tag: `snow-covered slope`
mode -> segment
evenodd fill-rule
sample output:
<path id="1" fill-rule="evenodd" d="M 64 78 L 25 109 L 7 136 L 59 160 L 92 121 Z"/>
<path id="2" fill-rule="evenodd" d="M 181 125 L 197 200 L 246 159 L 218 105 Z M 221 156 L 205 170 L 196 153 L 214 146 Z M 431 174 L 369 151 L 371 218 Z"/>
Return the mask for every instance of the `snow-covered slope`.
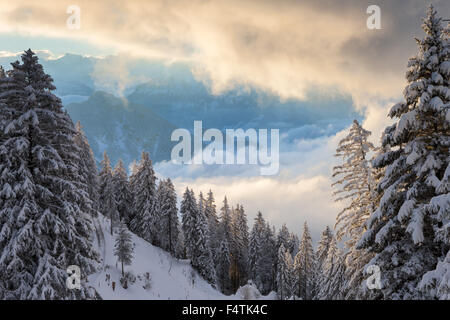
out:
<path id="1" fill-rule="evenodd" d="M 132 233 L 132 240 L 135 244 L 133 264 L 125 267 L 125 272 L 130 271 L 137 278 L 134 284 L 128 284 L 128 288 L 124 289 L 120 284 L 121 272 L 121 267 L 113 253 L 114 249 L 115 237 L 109 234 L 109 219 L 100 215 L 96 221 L 96 236 L 95 243 L 102 259 L 98 272 L 89 276 L 89 286 L 94 287 L 103 299 L 198 299 L 202 300 L 211 299 L 244 299 L 243 292 L 255 291 L 257 288 L 248 288 L 238 291 L 236 295 L 228 296 L 224 295 L 215 289 L 198 275 L 191 267 L 188 260 L 181 260 L 174 258 L 167 252 L 150 244 Z M 245 296 L 263 299 L 273 298 L 273 294 L 266 297 L 254 292 Z M 148 271 L 152 282 L 149 289 L 145 289 L 145 275 Z M 115 290 L 112 289 L 112 282 L 115 282 Z M 110 275 L 110 280 L 106 281 L 107 275 Z"/>

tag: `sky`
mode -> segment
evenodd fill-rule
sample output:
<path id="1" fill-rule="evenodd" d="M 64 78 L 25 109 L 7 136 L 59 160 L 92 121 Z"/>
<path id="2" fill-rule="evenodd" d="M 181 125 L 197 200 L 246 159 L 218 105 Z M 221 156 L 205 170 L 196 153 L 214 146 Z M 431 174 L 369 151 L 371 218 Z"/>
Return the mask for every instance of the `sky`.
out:
<path id="1" fill-rule="evenodd" d="M 68 52 L 93 56 L 115 55 L 132 58 L 158 59 L 166 63 L 185 62 L 191 65 L 195 76 L 209 85 L 213 93 L 218 94 L 237 86 L 250 85 L 285 99 L 307 100 L 311 90 L 331 101 L 334 96 L 350 95 L 355 109 L 364 113 L 363 126 L 372 132 L 373 143 L 378 143 L 381 132 L 390 122 L 386 115 L 389 107 L 402 98 L 407 61 L 416 51 L 415 37 L 424 36 L 419 26 L 430 1 L 410 0 L 387 1 L 325 0 L 260 0 L 256 1 L 243 0 L 209 1 L 205 0 L 171 1 L 156 0 L 150 1 L 47 1 L 0 0 L 0 55 L 29 48 L 51 51 L 52 56 L 57 57 Z M 218 200 L 226 193 L 233 202 L 243 203 L 251 220 L 260 209 L 266 217 L 278 227 L 285 221 L 292 231 L 300 232 L 304 219 L 309 221 L 316 241 L 321 229 L 327 224 L 332 226 L 341 205 L 334 203 L 331 196 L 331 168 L 335 161 L 333 154 L 337 143 L 345 132 L 339 132 L 335 136 L 296 141 L 293 150 L 280 156 L 284 165 L 276 177 L 263 177 L 230 171 L 213 177 L 202 175 L 202 168 L 177 169 L 164 162 L 156 167 L 162 172 L 179 172 L 175 180 L 179 191 L 188 185 L 196 190 L 214 189 Z M 366 9 L 373 3 L 381 8 L 381 29 L 368 30 L 366 23 L 368 16 Z M 75 3 L 80 9 L 80 29 L 67 28 L 67 8 Z M 450 1 L 437 1 L 432 2 L 441 15 L 450 17 Z"/>

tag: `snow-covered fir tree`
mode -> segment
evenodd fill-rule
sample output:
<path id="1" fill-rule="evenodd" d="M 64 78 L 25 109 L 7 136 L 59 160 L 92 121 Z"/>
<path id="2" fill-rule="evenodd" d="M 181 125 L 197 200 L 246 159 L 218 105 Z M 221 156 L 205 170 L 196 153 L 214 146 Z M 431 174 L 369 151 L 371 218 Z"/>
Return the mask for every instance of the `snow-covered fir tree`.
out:
<path id="1" fill-rule="evenodd" d="M 162 180 L 159 184 L 157 194 L 158 192 L 158 210 L 160 218 L 159 219 L 159 234 L 161 248 L 175 255 L 178 239 L 179 226 L 176 191 L 173 184 L 169 177 L 165 180 Z"/>
<path id="2" fill-rule="evenodd" d="M 314 287 L 315 287 L 315 267 L 316 267 L 314 251 L 312 243 L 312 239 L 306 221 L 304 224 L 302 239 L 300 243 L 299 251 L 295 257 L 294 262 L 294 279 L 293 283 L 294 287 L 294 293 L 300 298 L 304 300 L 312 299 Z"/>
<path id="3" fill-rule="evenodd" d="M 337 240 L 341 240 L 345 236 L 346 240 L 345 243 L 349 251 L 346 256 L 347 276 L 349 282 L 344 287 L 344 295 L 348 298 L 353 299 L 361 295 L 364 290 L 363 284 L 364 276 L 364 266 L 369 262 L 373 255 L 364 249 L 357 249 L 356 244 L 360 239 L 362 234 L 365 230 L 365 223 L 372 212 L 375 211 L 375 182 L 368 154 L 375 149 L 373 145 L 368 139 L 371 133 L 363 128 L 355 119 L 347 135 L 339 142 L 336 155 L 342 159 L 342 164 L 338 165 L 333 168 L 333 177 L 338 179 L 333 185 L 340 188 L 334 193 L 337 197 L 336 201 L 345 201 L 345 208 L 338 214 L 336 224 L 337 229 L 336 234 Z"/>
<path id="4" fill-rule="evenodd" d="M 114 255 L 117 256 L 118 261 L 121 263 L 121 267 L 122 277 L 126 276 L 125 275 L 124 270 L 124 265 L 129 265 L 132 263 L 133 255 L 133 243 L 131 239 L 131 235 L 128 230 L 126 225 L 122 220 L 119 223 L 118 233 L 116 237 L 114 249 Z"/>
<path id="5" fill-rule="evenodd" d="M 278 299 L 282 300 L 286 300 L 292 297 L 293 291 L 293 267 L 291 254 L 285 249 L 283 244 L 281 244 L 278 250 L 278 257 L 277 280 L 277 295 Z"/>
<path id="6" fill-rule="evenodd" d="M 223 201 L 223 205 L 220 210 L 219 221 L 218 231 L 216 237 L 222 241 L 226 241 L 228 245 L 229 252 L 232 253 L 234 245 L 234 241 L 232 235 L 232 226 L 231 209 L 228 203 L 227 197 L 225 196 Z M 228 277 L 229 281 L 224 288 L 221 289 L 226 292 L 232 292 L 233 290 L 230 276 Z M 230 267 L 233 262 L 230 255 Z"/>
<path id="7" fill-rule="evenodd" d="M 230 281 L 229 273 L 230 269 L 230 254 L 229 247 L 228 243 L 226 239 L 222 239 L 220 242 L 219 250 L 215 261 L 216 265 L 216 270 L 217 278 L 220 289 L 223 293 L 228 293 L 228 289 Z"/>
<path id="8" fill-rule="evenodd" d="M 118 220 L 118 214 L 116 199 L 115 190 L 115 186 L 113 178 L 113 174 L 109 158 L 105 150 L 103 157 L 103 159 L 100 164 L 99 181 L 100 181 L 99 188 L 99 196 L 100 210 L 102 214 L 110 219 L 110 234 L 113 235 L 113 229 L 114 225 Z"/>
<path id="9" fill-rule="evenodd" d="M 258 213 L 254 221 L 249 240 L 248 257 L 249 276 L 260 290 L 262 286 L 259 276 L 261 275 L 261 270 L 262 249 L 263 243 L 263 234 L 265 226 L 265 222 L 261 212 Z"/>
<path id="10" fill-rule="evenodd" d="M 180 211 L 182 215 L 182 227 L 187 256 L 191 261 L 192 266 L 197 270 L 202 277 L 214 286 L 216 282 L 216 276 L 210 251 L 208 225 L 204 213 L 199 210 L 193 191 L 186 188 L 181 205 Z"/>
<path id="11" fill-rule="evenodd" d="M 247 218 L 244 209 L 242 205 L 237 205 L 232 211 L 232 238 L 233 242 L 232 251 L 232 268 L 231 272 L 232 278 L 233 291 L 235 291 L 241 286 L 246 284 L 248 279 L 248 265 L 247 267 L 249 236 L 248 231 Z"/>
<path id="12" fill-rule="evenodd" d="M 131 195 L 132 205 L 129 211 L 128 212 L 128 220 L 126 221 L 127 225 L 131 231 L 131 225 L 130 227 L 131 221 L 135 218 L 136 214 L 136 213 L 135 209 L 134 211 L 135 199 L 136 201 L 134 191 L 136 188 L 136 180 L 139 164 L 135 161 L 137 160 L 133 160 L 130 164 L 129 167 L 129 171 L 130 173 L 128 181 L 129 181 L 129 187 Z"/>
<path id="13" fill-rule="evenodd" d="M 99 183 L 98 178 L 97 165 L 91 148 L 85 134 L 82 129 L 81 123 L 78 121 L 76 124 L 76 134 L 74 138 L 74 141 L 80 150 L 80 157 L 79 155 L 80 163 L 79 168 L 80 174 L 84 179 L 88 194 L 92 202 L 92 206 L 91 215 L 96 218 L 99 208 Z"/>
<path id="14" fill-rule="evenodd" d="M 316 254 L 317 264 L 317 269 L 320 270 L 322 269 L 324 262 L 327 256 L 331 241 L 332 241 L 333 235 L 333 234 L 329 226 L 326 226 L 326 227 L 323 231 L 319 242 L 317 248 Z"/>
<path id="15" fill-rule="evenodd" d="M 295 233 L 291 233 L 288 240 L 288 246 L 285 248 L 292 254 L 290 255 L 294 258 L 298 252 L 300 241 L 298 237 Z"/>
<path id="16" fill-rule="evenodd" d="M 7 77 L 0 77 L 0 92 L 1 118 L 5 120 L 2 125 L 0 139 L 0 202 L 0 299 L 68 299 L 93 298 L 92 292 L 87 289 L 85 276 L 95 271 L 95 266 L 98 255 L 93 248 L 92 237 L 94 227 L 91 219 L 92 202 L 87 191 L 85 178 L 80 175 L 80 150 L 74 141 L 76 130 L 69 116 L 63 111 L 60 99 L 52 93 L 55 88 L 51 77 L 45 73 L 36 56 L 31 50 L 27 50 L 21 57 L 22 62 L 17 61 L 13 63 Z M 69 265 L 78 265 L 82 271 L 81 290 L 71 290 L 66 287 L 67 274 L 66 270 Z"/>
<path id="17" fill-rule="evenodd" d="M 249 276 L 261 292 L 265 294 L 276 288 L 276 274 L 275 263 L 278 253 L 276 242 L 272 228 L 270 226 L 264 219 L 261 212 L 258 212 L 257 217 L 255 218 L 250 236 L 248 254 L 248 264 Z"/>
<path id="18" fill-rule="evenodd" d="M 128 222 L 133 203 L 133 198 L 131 193 L 130 186 L 126 169 L 125 169 L 123 161 L 120 158 L 114 169 L 113 173 L 113 177 L 114 191 L 118 215 L 118 219 L 121 221 Z"/>
<path id="19" fill-rule="evenodd" d="M 450 70 L 448 34 L 443 31 L 442 22 L 431 5 L 422 26 L 426 36 L 417 42 L 420 52 L 409 60 L 406 76 L 408 83 L 404 91 L 404 101 L 393 106 L 388 115 L 397 121 L 385 130 L 383 146 L 389 146 L 388 151 L 378 156 L 374 161 L 374 167 L 385 169 L 385 175 L 378 185 L 378 191 L 383 194 L 378 207 L 367 222 L 368 229 L 359 243 L 359 247 L 368 249 L 376 254 L 369 264 L 378 265 L 381 270 L 381 292 L 384 299 L 411 299 L 440 298 L 448 296 L 448 278 L 443 270 L 448 270 L 445 266 L 450 246 L 449 238 L 450 186 L 449 181 L 450 173 L 449 162 L 450 128 L 449 105 L 450 93 L 449 82 Z"/>
<path id="20" fill-rule="evenodd" d="M 208 226 L 210 242 L 212 256 L 214 261 L 216 261 L 220 250 L 220 246 L 219 237 L 220 239 L 219 230 L 219 221 L 217 215 L 215 202 L 213 192 L 209 190 L 205 203 L 205 215 L 208 222 Z"/>
<path id="21" fill-rule="evenodd" d="M 291 236 L 288 228 L 287 228 L 286 224 L 283 224 L 277 236 L 277 246 L 280 247 L 282 243 L 285 249 L 289 247 L 289 243 L 290 239 Z"/>
<path id="22" fill-rule="evenodd" d="M 320 283 L 322 279 L 324 264 L 328 254 L 328 252 L 333 236 L 331 229 L 327 226 L 323 231 L 319 242 L 317 248 L 315 255 L 316 261 L 315 270 L 316 268 L 314 284 L 315 282 L 313 297 L 317 297 L 317 296 L 320 291 Z"/>
<path id="23" fill-rule="evenodd" d="M 220 208 L 220 213 L 219 232 L 221 237 L 225 237 L 227 240 L 229 244 L 231 244 L 232 236 L 232 232 L 231 228 L 232 228 L 231 214 L 231 210 L 226 196 L 225 196 L 223 201 L 223 205 L 221 209 Z"/>
<path id="24" fill-rule="evenodd" d="M 333 236 L 329 246 L 328 253 L 323 266 L 323 272 L 320 281 L 320 289 L 315 299 L 324 300 L 340 300 L 344 299 L 343 287 L 346 282 L 345 273 L 346 275 L 345 266 L 345 254 L 339 249 L 337 245 L 336 238 Z"/>
<path id="25" fill-rule="evenodd" d="M 156 177 L 153 168 L 152 162 L 147 152 L 142 152 L 141 159 L 133 177 L 132 191 L 134 194 L 134 204 L 133 209 L 135 213 L 133 218 L 130 222 L 130 230 L 149 242 L 153 243 L 158 232 L 155 228 L 158 226 L 157 215 L 155 214 L 156 204 Z"/>

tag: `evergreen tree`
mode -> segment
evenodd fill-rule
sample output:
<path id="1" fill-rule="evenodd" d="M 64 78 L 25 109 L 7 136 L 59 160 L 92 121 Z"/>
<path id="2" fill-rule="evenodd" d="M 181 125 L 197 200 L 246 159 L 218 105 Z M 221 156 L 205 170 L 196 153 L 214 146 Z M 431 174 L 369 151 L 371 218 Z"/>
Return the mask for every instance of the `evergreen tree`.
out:
<path id="1" fill-rule="evenodd" d="M 290 253 L 286 251 L 283 244 L 281 244 L 278 251 L 278 258 L 277 281 L 278 286 L 277 295 L 279 300 L 285 300 L 289 299 L 292 295 L 292 258 Z"/>
<path id="2" fill-rule="evenodd" d="M 313 293 L 315 277 L 315 271 L 314 269 L 316 265 L 315 262 L 314 250 L 312 245 L 312 241 L 307 224 L 305 221 L 304 225 L 302 238 L 299 249 L 294 261 L 294 271 L 295 279 L 294 283 L 295 289 L 295 294 L 302 299 L 305 300 L 311 299 Z"/>
<path id="3" fill-rule="evenodd" d="M 227 240 L 223 239 L 220 243 L 219 249 L 216 262 L 217 268 L 216 267 L 217 273 L 217 277 L 219 282 L 220 288 L 222 292 L 226 293 L 228 292 L 228 288 L 230 281 L 229 277 L 230 263 L 230 255 L 229 246 Z"/>
<path id="4" fill-rule="evenodd" d="M 199 209 L 195 197 L 194 193 L 187 188 L 183 196 L 183 199 L 181 204 L 182 224 L 182 228 L 184 235 L 187 256 L 191 261 L 192 266 L 197 270 L 204 279 L 214 286 L 216 282 L 216 277 L 210 250 L 206 217 Z"/>
<path id="5" fill-rule="evenodd" d="M 178 239 L 179 222 L 178 220 L 177 199 L 174 186 L 170 178 L 168 178 L 160 182 L 158 189 L 158 198 L 159 206 L 158 208 L 160 217 L 159 221 L 160 225 L 159 230 L 161 247 L 175 256 Z"/>
<path id="6" fill-rule="evenodd" d="M 155 228 L 160 224 L 156 219 L 155 209 L 157 208 L 156 195 L 156 177 L 153 168 L 153 166 L 148 153 L 142 152 L 141 160 L 133 178 L 134 207 L 133 209 L 135 213 L 133 219 L 130 223 L 130 230 L 150 243 L 154 243 L 158 230 Z"/>
<path id="7" fill-rule="evenodd" d="M 293 233 L 291 233 L 288 240 L 288 247 L 286 248 L 290 253 L 293 258 L 295 257 L 298 252 L 299 247 L 300 243 L 299 239 L 297 235 Z"/>
<path id="8" fill-rule="evenodd" d="M 263 251 L 262 252 L 263 240 L 263 234 L 265 227 L 265 222 L 261 212 L 258 212 L 257 216 L 254 221 L 250 237 L 248 253 L 248 261 L 249 273 L 250 277 L 259 289 L 261 290 L 262 284 L 259 278 L 262 271 L 261 268 L 261 262 Z"/>
<path id="9" fill-rule="evenodd" d="M 131 234 L 129 233 L 125 223 L 123 221 L 119 221 L 119 227 L 118 234 L 115 241 L 114 254 L 119 259 L 117 260 L 121 263 L 121 267 L 122 277 L 126 276 L 125 275 L 124 270 L 124 265 L 129 265 L 132 263 L 133 255 L 133 244 L 131 238 Z"/>
<path id="10" fill-rule="evenodd" d="M 263 287 L 263 292 L 267 293 L 277 288 L 276 280 L 277 268 L 277 261 L 278 249 L 275 237 L 275 229 L 270 226 L 267 222 L 265 228 L 263 232 L 263 241 L 262 250 L 263 250 L 261 262 L 261 268 L 263 271 L 262 279 Z"/>
<path id="11" fill-rule="evenodd" d="M 94 155 L 79 121 L 76 124 L 76 134 L 74 138 L 74 141 L 80 150 L 79 157 L 80 161 L 79 168 L 80 172 L 80 176 L 82 176 L 86 186 L 86 190 L 92 203 L 91 208 L 92 208 L 91 213 L 92 217 L 96 217 L 99 209 L 99 183 L 98 178 L 97 165 L 95 160 Z"/>
<path id="12" fill-rule="evenodd" d="M 133 198 L 131 192 L 127 173 L 122 160 L 120 158 L 113 172 L 113 177 L 114 191 L 116 203 L 118 214 L 118 218 L 126 223 L 129 221 L 130 211 L 132 207 L 133 203 Z"/>
<path id="13" fill-rule="evenodd" d="M 328 252 L 333 236 L 331 229 L 327 226 L 322 233 L 321 238 L 318 244 L 316 255 L 316 262 L 315 266 L 316 270 L 315 275 L 315 281 L 314 279 L 315 285 L 313 295 L 316 298 L 320 291 L 320 285 L 322 280 L 322 276 L 324 272 L 324 264 L 328 254 Z"/>
<path id="14" fill-rule="evenodd" d="M 383 145 L 389 149 L 374 160 L 374 167 L 385 169 L 385 175 L 378 185 L 378 191 L 383 194 L 379 205 L 367 222 L 368 229 L 364 234 L 359 244 L 359 248 L 367 248 L 376 254 L 369 264 L 376 264 L 381 270 L 381 292 L 384 299 L 416 299 L 445 297 L 446 293 L 439 290 L 445 275 L 441 270 L 450 247 L 448 214 L 450 210 L 449 178 L 450 174 L 450 154 L 448 150 L 450 143 L 449 101 L 450 94 L 449 85 L 449 55 L 448 36 L 443 30 L 440 19 L 431 5 L 422 27 L 427 35 L 421 40 L 417 40 L 419 51 L 418 55 L 410 59 L 406 76 L 408 83 L 404 91 L 405 101 L 392 106 L 389 116 L 397 119 L 394 124 L 386 128 Z"/>
<path id="15" fill-rule="evenodd" d="M 207 198 L 205 202 L 205 215 L 208 222 L 208 226 L 210 242 L 212 256 L 214 261 L 216 261 L 220 251 L 220 244 L 219 240 L 220 236 L 219 231 L 219 222 L 216 211 L 216 207 L 215 203 L 214 196 L 211 190 L 208 193 Z"/>
<path id="16" fill-rule="evenodd" d="M 334 236 L 331 241 L 326 259 L 323 266 L 323 272 L 320 283 L 320 291 L 318 294 L 317 299 L 324 300 L 341 300 L 344 298 L 343 291 L 343 286 L 346 282 L 345 275 L 345 261 L 344 263 L 345 256 L 342 251 L 338 249 L 336 239 Z"/>
<path id="17" fill-rule="evenodd" d="M 130 173 L 129 180 L 129 187 L 131 195 L 130 198 L 132 202 L 132 206 L 131 207 L 128 211 L 128 219 L 126 222 L 130 230 L 132 230 L 131 227 L 131 222 L 136 216 L 136 212 L 134 208 L 134 206 L 136 202 L 135 192 L 136 188 L 136 179 L 139 166 L 135 159 L 133 160 L 131 164 L 129 166 Z"/>
<path id="18" fill-rule="evenodd" d="M 244 209 L 242 205 L 237 205 L 236 208 L 232 209 L 231 223 L 232 233 L 232 250 L 231 255 L 232 255 L 231 278 L 233 289 L 235 291 L 242 285 L 246 284 L 248 279 L 247 272 L 248 247 L 249 239 L 247 221 Z"/>
<path id="19" fill-rule="evenodd" d="M 118 219 L 118 215 L 116 199 L 115 192 L 115 183 L 114 185 L 112 170 L 109 158 L 105 150 L 103 159 L 100 164 L 101 169 L 99 175 L 100 186 L 99 191 L 100 209 L 103 215 L 110 219 L 110 234 L 113 235 L 113 227 L 115 223 Z"/>
<path id="20" fill-rule="evenodd" d="M 374 211 L 375 203 L 375 189 L 373 173 L 367 154 L 374 151 L 374 145 L 367 140 L 371 133 L 363 128 L 355 119 L 349 131 L 348 135 L 340 141 L 337 150 L 336 156 L 342 158 L 342 164 L 338 166 L 334 167 L 333 177 L 339 178 L 332 186 L 340 186 L 340 189 L 333 194 L 338 195 L 337 201 L 347 200 L 348 204 L 338 215 L 336 224 L 337 230 L 336 236 L 339 241 L 345 236 L 346 240 L 345 244 L 349 250 L 348 254 L 346 255 L 347 277 L 349 281 L 344 287 L 345 294 L 349 299 L 353 299 L 361 294 L 362 289 L 361 285 L 364 279 L 364 266 L 369 262 L 373 255 L 366 250 L 356 249 L 356 243 L 360 240 L 362 233 L 366 230 L 364 225 L 370 214 Z"/>
<path id="21" fill-rule="evenodd" d="M 91 202 L 84 179 L 80 174 L 80 150 L 74 142 L 76 130 L 69 116 L 63 111 L 60 99 L 53 94 L 53 79 L 45 73 L 36 56 L 30 49 L 21 56 L 22 63 L 15 61 L 7 77 L 0 77 L 2 132 L 0 136 L 0 205 L 0 299 L 80 299 L 93 298 L 86 285 L 85 276 L 95 271 L 95 266 L 98 255 L 93 248 L 93 226 L 91 218 Z M 66 287 L 67 274 L 65 269 L 70 265 L 78 265 L 83 272 L 81 286 L 81 290 L 71 290 Z"/>
<path id="22" fill-rule="evenodd" d="M 286 225 L 287 224 L 283 224 L 278 234 L 277 239 L 277 246 L 280 247 L 282 243 L 285 249 L 289 247 L 290 233 Z"/>
<path id="23" fill-rule="evenodd" d="M 322 235 L 317 248 L 317 266 L 318 270 L 322 270 L 323 266 L 324 263 L 327 256 L 331 241 L 332 241 L 333 235 L 331 230 L 328 225 L 322 233 Z"/>
<path id="24" fill-rule="evenodd" d="M 219 232 L 222 234 L 220 235 L 226 238 L 229 244 L 231 244 L 232 239 L 231 238 L 232 233 L 231 226 L 231 212 L 226 195 L 223 202 L 223 206 L 220 210 L 220 217 Z"/>

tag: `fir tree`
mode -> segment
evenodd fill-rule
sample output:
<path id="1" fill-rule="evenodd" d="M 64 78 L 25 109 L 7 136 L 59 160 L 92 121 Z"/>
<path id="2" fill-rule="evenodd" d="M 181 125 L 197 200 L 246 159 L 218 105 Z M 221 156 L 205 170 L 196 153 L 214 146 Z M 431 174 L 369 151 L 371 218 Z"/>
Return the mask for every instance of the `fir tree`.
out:
<path id="1" fill-rule="evenodd" d="M 114 187 L 114 191 L 116 204 L 118 215 L 119 220 L 128 223 L 130 216 L 130 211 L 132 207 L 133 203 L 133 198 L 131 192 L 127 173 L 122 160 L 120 158 L 114 169 L 112 176 Z"/>
<path id="2" fill-rule="evenodd" d="M 216 261 L 218 257 L 220 249 L 220 245 L 219 238 L 220 237 L 219 230 L 219 222 L 216 211 L 216 207 L 215 203 L 214 196 L 211 190 L 208 193 L 207 198 L 205 202 L 205 215 L 208 222 L 208 226 L 210 242 L 212 256 L 214 261 Z"/>
<path id="3" fill-rule="evenodd" d="M 94 155 L 83 130 L 80 122 L 76 122 L 76 134 L 74 138 L 74 141 L 81 151 L 79 156 L 80 162 L 79 168 L 80 170 L 80 174 L 83 178 L 87 188 L 86 190 L 92 202 L 91 208 L 92 206 L 91 214 L 94 218 L 98 215 L 99 207 L 99 183 L 98 178 L 97 165 L 95 160 Z"/>
<path id="4" fill-rule="evenodd" d="M 345 256 L 342 251 L 338 249 L 336 239 L 337 238 L 333 237 L 329 247 L 327 257 L 325 260 L 323 267 L 323 272 L 320 283 L 320 291 L 317 296 L 317 299 L 324 300 L 340 300 L 344 298 L 343 293 L 343 286 L 346 282 L 345 275 L 345 261 L 344 263 Z"/>
<path id="5" fill-rule="evenodd" d="M 261 266 L 263 238 L 263 234 L 265 226 L 265 222 L 261 212 L 258 212 L 257 216 L 254 220 L 252 230 L 250 235 L 248 261 L 249 273 L 250 277 L 259 289 L 261 290 L 262 286 L 261 281 L 257 280 L 261 272 Z"/>
<path id="6" fill-rule="evenodd" d="M 136 172 L 133 178 L 133 183 L 134 203 L 133 209 L 135 213 L 133 219 L 130 223 L 130 230 L 147 241 L 153 243 L 158 230 L 156 230 L 156 226 L 158 226 L 158 221 L 156 221 L 155 208 L 156 210 L 156 179 L 152 163 L 148 153 L 142 152 L 141 160 L 139 164 Z"/>
<path id="7" fill-rule="evenodd" d="M 385 174 L 378 186 L 378 191 L 383 194 L 379 205 L 367 222 L 368 229 L 359 243 L 359 248 L 367 248 L 376 254 L 369 264 L 376 264 L 381 270 L 381 292 L 384 299 L 410 299 L 439 298 L 447 294 L 438 289 L 443 280 L 442 265 L 450 248 L 448 214 L 450 210 L 449 180 L 450 172 L 450 154 L 448 150 L 450 143 L 449 104 L 449 55 L 448 36 L 443 30 L 440 19 L 431 5 L 422 26 L 426 34 L 423 40 L 417 40 L 419 51 L 418 55 L 410 59 L 406 76 L 408 83 L 404 91 L 405 101 L 397 104 L 391 108 L 389 116 L 397 121 L 386 129 L 382 144 L 389 150 L 374 159 L 374 167 L 385 169 Z"/>
<path id="8" fill-rule="evenodd" d="M 181 204 L 182 224 L 182 230 L 183 230 L 187 256 L 191 261 L 192 266 L 197 270 L 204 279 L 214 286 L 216 282 L 216 277 L 210 250 L 206 217 L 199 209 L 193 192 L 187 188 L 183 196 L 183 199 Z"/>
<path id="9" fill-rule="evenodd" d="M 278 261 L 277 278 L 277 282 L 278 286 L 277 295 L 280 300 L 285 300 L 289 299 L 292 295 L 292 258 L 289 252 L 286 251 L 283 244 L 281 244 L 278 251 Z"/>
<path id="10" fill-rule="evenodd" d="M 109 158 L 105 150 L 103 159 L 100 164 L 101 167 L 99 175 L 100 186 L 99 191 L 99 195 L 100 209 L 103 215 L 110 219 L 110 234 L 113 235 L 113 227 L 118 218 L 117 206 L 115 192 L 115 183 L 114 185 L 112 170 Z"/>
<path id="11" fill-rule="evenodd" d="M 336 156 L 342 158 L 342 164 L 338 166 L 334 167 L 333 177 L 339 178 L 333 185 L 341 188 L 333 194 L 338 196 L 337 201 L 347 200 L 348 204 L 338 215 L 336 225 L 337 229 L 336 236 L 339 241 L 345 236 L 346 240 L 345 244 L 349 250 L 348 254 L 346 255 L 347 277 L 349 281 L 344 287 L 346 297 L 352 299 L 362 294 L 363 289 L 361 285 L 364 279 L 364 266 L 372 259 L 372 254 L 366 250 L 356 248 L 356 244 L 360 239 L 362 234 L 365 230 L 365 222 L 374 210 L 375 204 L 375 192 L 374 177 L 371 166 L 369 162 L 367 154 L 374 151 L 374 145 L 367 140 L 371 133 L 366 130 L 359 124 L 355 119 L 348 133 L 339 143 Z"/>
<path id="12" fill-rule="evenodd" d="M 320 291 L 320 286 L 322 278 L 324 271 L 324 264 L 328 254 L 328 252 L 333 236 L 331 229 L 327 226 L 322 233 L 320 241 L 319 241 L 316 253 L 316 262 L 315 269 L 316 267 L 315 277 L 315 281 L 314 279 L 315 285 L 313 295 L 316 298 Z"/>
<path id="13" fill-rule="evenodd" d="M 220 210 L 220 219 L 219 232 L 222 234 L 220 235 L 226 238 L 229 244 L 231 244 L 231 236 L 232 232 L 231 227 L 231 212 L 226 195 L 223 202 L 223 206 Z"/>
<path id="14" fill-rule="evenodd" d="M 219 249 L 216 262 L 217 277 L 219 282 L 220 288 L 222 292 L 227 293 L 228 287 L 230 281 L 229 277 L 230 265 L 230 255 L 229 246 L 227 240 L 223 239 L 220 243 Z"/>
<path id="15" fill-rule="evenodd" d="M 312 245 L 312 241 L 307 224 L 305 221 L 304 225 L 302 238 L 299 249 L 294 261 L 294 273 L 295 279 L 294 284 L 295 288 L 295 292 L 301 299 L 306 300 L 311 299 L 313 293 L 315 277 L 315 271 L 314 269 L 316 265 L 315 262 L 314 250 Z"/>
<path id="16" fill-rule="evenodd" d="M 178 219 L 177 200 L 173 182 L 169 178 L 160 182 L 158 189 L 158 200 L 159 204 L 158 208 L 160 217 L 159 221 L 160 225 L 159 230 L 161 247 L 165 250 L 175 255 L 178 239 L 179 222 Z"/>
<path id="17" fill-rule="evenodd" d="M 232 209 L 231 223 L 232 235 L 232 262 L 231 279 L 233 287 L 233 291 L 235 291 L 242 285 L 246 284 L 248 279 L 247 276 L 247 270 L 248 248 L 249 239 L 247 221 L 244 209 L 242 205 L 237 205 L 236 208 Z"/>
<path id="18" fill-rule="evenodd" d="M 121 263 L 121 267 L 122 277 L 126 276 L 125 275 L 124 270 L 124 265 L 129 265 L 132 263 L 133 255 L 133 244 L 131 238 L 131 234 L 129 233 L 125 223 L 122 221 L 120 221 L 119 226 L 118 234 L 115 241 L 114 254 L 119 259 L 117 260 Z"/>
<path id="19" fill-rule="evenodd" d="M 299 247 L 300 243 L 299 239 L 297 235 L 293 233 L 291 233 L 288 240 L 288 247 L 286 248 L 290 253 L 293 258 L 295 257 L 298 252 Z"/>
<path id="20" fill-rule="evenodd" d="M 84 179 L 80 174 L 80 150 L 74 142 L 76 131 L 72 121 L 62 108 L 61 101 L 52 92 L 55 88 L 51 77 L 45 73 L 36 56 L 30 49 L 21 56 L 22 63 L 15 61 L 7 77 L 0 77 L 0 93 L 1 116 L 4 120 L 0 141 L 0 196 L 1 200 L 0 219 L 0 299 L 60 299 L 93 298 L 84 281 L 87 274 L 94 272 L 98 255 L 93 248 L 92 238 L 93 228 L 91 217 L 91 202 Z M 69 290 L 66 286 L 67 273 L 66 268 L 70 265 L 78 265 L 83 272 L 81 290 Z"/>

